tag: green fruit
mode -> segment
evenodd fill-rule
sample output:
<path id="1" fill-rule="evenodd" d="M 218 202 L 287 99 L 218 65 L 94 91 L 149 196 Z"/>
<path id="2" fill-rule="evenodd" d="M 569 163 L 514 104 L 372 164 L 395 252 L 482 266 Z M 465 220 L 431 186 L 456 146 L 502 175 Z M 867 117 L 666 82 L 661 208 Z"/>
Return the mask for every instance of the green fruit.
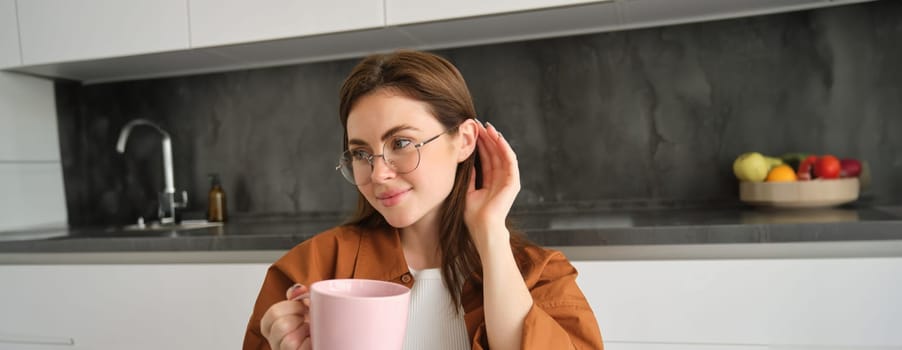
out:
<path id="1" fill-rule="evenodd" d="M 761 154 L 757 152 L 749 152 L 741 155 L 733 162 L 733 170 L 735 175 L 739 180 L 744 181 L 759 182 L 763 181 L 766 177 L 770 168 L 770 162 Z"/>
<path id="2" fill-rule="evenodd" d="M 783 165 L 784 161 L 780 158 L 775 157 L 765 156 L 765 158 L 767 161 L 770 169 L 779 165 Z"/>
<path id="3" fill-rule="evenodd" d="M 780 157 L 784 162 L 792 167 L 795 171 L 799 171 L 799 165 L 810 155 L 807 153 L 796 152 L 794 153 L 786 153 Z"/>

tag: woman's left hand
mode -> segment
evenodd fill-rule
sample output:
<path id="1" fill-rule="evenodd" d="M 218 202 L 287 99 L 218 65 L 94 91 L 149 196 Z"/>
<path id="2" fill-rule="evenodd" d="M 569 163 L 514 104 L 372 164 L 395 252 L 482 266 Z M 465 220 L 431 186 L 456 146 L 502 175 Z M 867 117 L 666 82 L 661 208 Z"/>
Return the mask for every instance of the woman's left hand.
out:
<path id="1" fill-rule="evenodd" d="M 466 207 L 464 215 L 465 221 L 477 246 L 487 243 L 489 239 L 494 237 L 486 237 L 491 232 L 504 231 L 503 243 L 507 244 L 510 235 L 505 226 L 505 220 L 521 187 L 517 158 L 511 146 L 492 124 L 487 123 L 488 127 L 478 126 L 479 132 L 477 144 L 482 170 L 482 188 L 475 189 L 475 170 L 471 177 L 466 200 Z"/>

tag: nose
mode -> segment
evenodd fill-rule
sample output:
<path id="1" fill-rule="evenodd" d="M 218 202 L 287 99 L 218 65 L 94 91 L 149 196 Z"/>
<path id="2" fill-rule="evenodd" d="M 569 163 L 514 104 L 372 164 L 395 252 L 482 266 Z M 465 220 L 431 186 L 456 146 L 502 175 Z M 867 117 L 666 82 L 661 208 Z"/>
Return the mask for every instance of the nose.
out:
<path id="1" fill-rule="evenodd" d="M 371 160 L 372 171 L 371 176 L 371 180 L 374 182 L 383 182 L 390 179 L 394 178 L 396 174 L 383 154 L 374 156 Z"/>

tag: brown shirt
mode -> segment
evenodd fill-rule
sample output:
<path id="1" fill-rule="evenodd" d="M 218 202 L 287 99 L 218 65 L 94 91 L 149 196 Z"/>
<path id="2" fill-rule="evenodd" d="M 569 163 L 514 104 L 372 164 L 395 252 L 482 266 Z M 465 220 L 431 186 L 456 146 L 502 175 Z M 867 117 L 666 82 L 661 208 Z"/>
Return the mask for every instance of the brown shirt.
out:
<path id="1" fill-rule="evenodd" d="M 398 230 L 369 230 L 348 226 L 340 226 L 319 234 L 293 248 L 269 268 L 248 325 L 244 341 L 244 349 L 270 349 L 269 345 L 261 333 L 260 320 L 270 306 L 285 299 L 285 291 L 296 282 L 308 286 L 317 281 L 338 278 L 356 278 L 389 281 L 412 287 L 414 281 L 403 255 Z M 560 252 L 536 247 L 528 247 L 525 252 L 533 263 L 531 268 L 523 273 L 525 282 L 533 298 L 533 305 L 524 319 L 522 341 L 522 349 L 603 349 L 602 341 L 598 325 L 590 306 L 576 283 L 577 271 Z M 488 349 L 481 286 L 468 280 L 463 288 L 461 297 L 466 327 L 474 349 Z"/>

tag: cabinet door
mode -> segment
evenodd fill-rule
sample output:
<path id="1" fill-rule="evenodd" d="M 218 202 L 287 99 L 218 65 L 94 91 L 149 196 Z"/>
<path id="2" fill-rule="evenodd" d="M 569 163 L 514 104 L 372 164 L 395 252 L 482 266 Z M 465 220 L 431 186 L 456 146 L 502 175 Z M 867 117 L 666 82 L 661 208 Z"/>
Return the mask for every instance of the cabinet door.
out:
<path id="1" fill-rule="evenodd" d="M 862 2 L 871 0 L 831 0 L 827 1 L 819 0 L 733 0 L 727 1 L 693 0 L 623 0 L 618 2 L 621 8 L 620 12 L 624 23 L 624 28 L 636 28 L 661 26 L 702 21 L 707 20 L 744 17 L 820 7 L 848 3 Z"/>
<path id="2" fill-rule="evenodd" d="M 720 344 L 682 344 L 662 343 L 640 342 L 626 342 L 604 341 L 604 350 L 775 350 L 767 346 L 761 345 L 742 345 Z"/>
<path id="3" fill-rule="evenodd" d="M 488 15 L 540 9 L 545 8 L 583 4 L 604 1 L 594 0 L 507 0 L 491 1 L 469 0 L 448 1 L 436 0 L 385 0 L 386 12 L 386 24 L 390 26 L 415 23 Z"/>
<path id="4" fill-rule="evenodd" d="M 767 338 L 767 298 L 763 297 L 771 287 L 766 282 L 770 271 L 753 262 L 693 261 L 594 261 L 573 263 L 579 272 L 578 283 L 592 306 L 605 340 L 623 344 L 623 349 L 643 348 L 650 344 L 671 344 L 746 345 L 763 344 Z"/>
<path id="5" fill-rule="evenodd" d="M 343 0 L 321 1 L 282 0 L 246 1 L 242 0 L 190 0 L 191 34 L 192 47 L 201 47 L 304 36 L 382 27 L 384 23 L 384 5 L 382 0 Z"/>
<path id="6" fill-rule="evenodd" d="M 131 0 L 127 1 L 105 0 L 30 0 L 18 2 L 18 14 L 23 64 L 28 65 L 113 57 L 175 50 L 188 48 L 188 31 L 187 0 Z"/>
<path id="7" fill-rule="evenodd" d="M 67 213 L 62 168 L 61 164 L 53 81 L 14 73 L 0 72 L 0 194 L 0 231 L 20 230 L 42 226 L 49 227 L 65 227 L 67 220 Z M 17 234 L 9 232 L 0 232 L 0 241 Z M 4 285 L 4 281 L 0 280 L 0 290 Z"/>
<path id="8" fill-rule="evenodd" d="M 574 262 L 580 273 L 578 282 L 595 311 L 604 337 L 612 349 L 656 349 L 655 344 L 669 344 L 668 349 L 681 344 L 703 349 L 731 346 L 757 347 L 765 345 L 772 349 L 855 348 L 902 348 L 902 333 L 898 332 L 902 319 L 902 258 L 856 259 L 633 261 L 608 261 Z"/>
<path id="9" fill-rule="evenodd" d="M 0 279 L 3 283 L 0 293 L 0 349 L 24 349 L 23 344 L 35 347 L 51 345 L 69 345 L 75 349 L 234 349 L 240 347 L 251 311 L 268 264 L 174 264 L 170 265 L 92 265 L 0 266 Z"/>
<path id="10" fill-rule="evenodd" d="M 53 80 L 6 72 L 0 72 L 0 163 L 23 162 L 46 163 L 54 162 L 59 164 L 60 154 Z M 10 199 L 18 201 L 23 197 L 14 197 Z M 0 183 L 0 189 L 4 184 Z"/>
<path id="11" fill-rule="evenodd" d="M 11 67 L 21 65 L 21 61 L 18 31 L 18 22 L 16 12 L 16 4 L 15 0 L 0 0 L 0 68 Z"/>

